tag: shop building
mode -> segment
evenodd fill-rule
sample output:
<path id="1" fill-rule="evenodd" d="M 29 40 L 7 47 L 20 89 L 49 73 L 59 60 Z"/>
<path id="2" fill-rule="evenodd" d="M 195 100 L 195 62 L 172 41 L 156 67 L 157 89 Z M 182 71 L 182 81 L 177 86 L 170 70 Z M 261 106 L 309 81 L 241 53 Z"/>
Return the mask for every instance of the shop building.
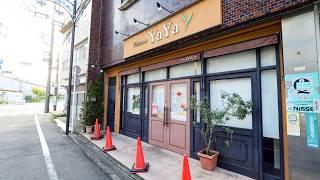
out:
<path id="1" fill-rule="evenodd" d="M 197 158 L 196 153 L 204 147 L 200 133 L 192 124 L 205 125 L 198 113 L 183 111 L 190 101 L 190 97 L 194 95 L 198 99 L 208 98 L 211 108 L 218 108 L 222 105 L 220 92 L 238 93 L 243 99 L 253 102 L 253 113 L 244 120 L 231 119 L 226 125 L 234 130 L 232 145 L 226 147 L 224 141 L 229 137 L 224 133 L 218 133 L 215 147 L 221 154 L 218 163 L 220 167 L 257 179 L 317 179 L 319 175 L 320 160 L 319 137 L 319 66 L 318 62 L 319 52 L 319 15 L 317 2 L 308 0 L 275 1 L 271 0 L 245 0 L 241 1 L 223 0 L 157 1 L 164 7 L 159 12 L 156 0 L 144 1 L 107 1 L 99 0 L 92 3 L 89 62 L 98 62 L 104 67 L 105 87 L 105 109 L 104 122 L 115 132 L 134 138 L 140 136 L 146 142 L 174 152 Z M 94 81 L 94 76 L 88 76 Z"/>

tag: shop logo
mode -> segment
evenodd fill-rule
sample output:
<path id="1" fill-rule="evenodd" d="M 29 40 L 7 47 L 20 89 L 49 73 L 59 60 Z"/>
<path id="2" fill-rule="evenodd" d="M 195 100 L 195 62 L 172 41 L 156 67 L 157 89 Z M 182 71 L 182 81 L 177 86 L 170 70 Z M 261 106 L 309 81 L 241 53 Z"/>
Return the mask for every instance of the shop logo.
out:
<path id="1" fill-rule="evenodd" d="M 193 13 L 189 16 L 182 15 L 184 16 L 182 16 L 182 20 L 185 24 L 185 32 L 187 30 L 188 26 L 189 25 L 193 15 Z"/>

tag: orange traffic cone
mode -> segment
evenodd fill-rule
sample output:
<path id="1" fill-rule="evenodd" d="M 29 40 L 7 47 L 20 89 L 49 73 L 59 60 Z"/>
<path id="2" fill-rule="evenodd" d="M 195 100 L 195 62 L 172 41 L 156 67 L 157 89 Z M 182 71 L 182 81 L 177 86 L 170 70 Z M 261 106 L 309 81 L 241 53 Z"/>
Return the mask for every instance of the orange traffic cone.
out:
<path id="1" fill-rule="evenodd" d="M 191 180 L 191 176 L 189 166 L 188 160 L 188 156 L 186 155 L 184 155 L 183 160 L 183 165 L 182 176 L 182 180 Z"/>
<path id="2" fill-rule="evenodd" d="M 149 165 L 149 163 L 148 162 L 144 162 L 144 158 L 142 146 L 141 141 L 139 136 L 137 139 L 136 159 L 136 160 L 131 169 L 130 170 L 131 173 L 145 172 L 148 171 Z"/>
<path id="3" fill-rule="evenodd" d="M 112 150 L 115 150 L 116 149 L 114 145 L 112 143 L 112 139 L 110 130 L 109 126 L 107 126 L 106 139 L 106 143 L 104 147 L 103 148 L 104 152 Z"/>
<path id="4" fill-rule="evenodd" d="M 99 125 L 98 119 L 96 119 L 94 130 L 94 133 L 92 137 L 91 136 L 91 140 L 99 140 L 103 138 L 105 136 L 101 135 Z"/>

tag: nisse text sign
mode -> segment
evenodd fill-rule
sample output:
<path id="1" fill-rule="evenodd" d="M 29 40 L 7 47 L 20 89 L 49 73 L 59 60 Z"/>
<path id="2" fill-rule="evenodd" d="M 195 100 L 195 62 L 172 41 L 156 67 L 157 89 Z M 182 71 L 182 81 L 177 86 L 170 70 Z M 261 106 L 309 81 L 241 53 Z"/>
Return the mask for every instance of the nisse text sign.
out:
<path id="1" fill-rule="evenodd" d="M 221 0 L 200 0 L 192 6 L 173 15 L 168 17 L 156 24 L 150 26 L 143 31 L 136 34 L 128 38 L 124 42 L 124 58 L 126 58 L 160 46 L 204 30 L 222 24 L 222 17 Z"/>

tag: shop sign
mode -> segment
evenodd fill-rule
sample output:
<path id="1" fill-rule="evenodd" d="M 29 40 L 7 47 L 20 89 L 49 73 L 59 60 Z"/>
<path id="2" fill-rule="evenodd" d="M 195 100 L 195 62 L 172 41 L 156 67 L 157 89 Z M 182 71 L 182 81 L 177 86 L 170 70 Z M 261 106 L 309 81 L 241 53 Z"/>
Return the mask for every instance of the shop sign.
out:
<path id="1" fill-rule="evenodd" d="M 319 147 L 319 139 L 318 126 L 318 122 L 317 113 L 306 113 L 306 121 L 307 139 L 307 143 L 309 147 Z"/>
<path id="2" fill-rule="evenodd" d="M 177 13 L 162 20 L 158 23 L 154 24 L 147 28 L 143 31 L 137 33 L 125 39 L 124 44 L 124 59 L 129 57 L 143 52 L 163 45 L 185 37 L 204 30 L 222 24 L 222 9 L 220 0 L 199 0 L 195 4 L 188 8 L 177 12 Z"/>
<path id="3" fill-rule="evenodd" d="M 312 73 L 303 73 L 286 75 L 285 77 L 287 93 L 287 111 L 292 112 L 319 112 L 319 81 L 318 74 L 319 73 L 316 72 Z"/>
<path id="4" fill-rule="evenodd" d="M 299 113 L 295 113 L 287 112 L 287 135 L 296 136 L 300 136 L 300 120 Z"/>

